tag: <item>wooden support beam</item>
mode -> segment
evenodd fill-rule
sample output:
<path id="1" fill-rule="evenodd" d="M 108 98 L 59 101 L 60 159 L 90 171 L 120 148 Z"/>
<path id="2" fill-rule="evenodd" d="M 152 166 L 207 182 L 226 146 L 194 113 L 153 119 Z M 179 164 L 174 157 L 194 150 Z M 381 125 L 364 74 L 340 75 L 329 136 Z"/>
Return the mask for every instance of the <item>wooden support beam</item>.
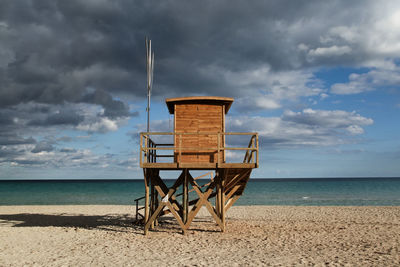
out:
<path id="1" fill-rule="evenodd" d="M 213 191 L 215 184 L 213 181 L 207 188 L 204 193 L 201 190 L 197 185 L 193 185 L 197 194 L 199 195 L 199 198 L 196 203 L 193 207 L 191 211 L 189 213 L 187 222 L 185 224 L 185 229 L 188 229 L 191 223 L 197 214 L 200 210 L 203 205 L 205 205 L 205 202 L 208 202 L 208 198 Z"/>
<path id="2" fill-rule="evenodd" d="M 234 196 L 228 200 L 226 204 L 224 210 L 225 208 L 225 213 L 240 197 L 240 195 L 236 195 Z"/>
<path id="3" fill-rule="evenodd" d="M 157 180 L 157 184 L 156 189 L 160 195 L 161 199 L 165 198 L 165 197 L 168 193 L 168 199 L 171 199 L 172 202 L 180 212 L 184 209 L 183 208 L 181 204 L 177 201 L 175 196 L 174 195 L 178 187 L 183 183 L 184 173 L 182 172 L 178 179 L 177 179 L 172 187 L 168 189 L 168 187 L 167 187 L 159 176 L 155 176 L 154 179 Z"/>
<path id="4" fill-rule="evenodd" d="M 152 214 L 148 221 L 146 221 L 144 231 L 147 235 L 148 230 L 159 215 L 165 206 L 167 206 L 173 215 L 180 225 L 182 229 L 185 229 L 185 225 L 182 220 L 181 215 L 177 212 L 176 208 L 183 210 L 182 208 L 173 196 L 177 190 L 178 187 L 182 184 L 184 177 L 183 172 L 180 176 L 175 182 L 173 186 L 169 190 L 157 173 L 157 175 L 153 175 L 151 176 L 154 187 L 158 192 L 162 198 L 161 203 L 157 208 Z"/>
<path id="5" fill-rule="evenodd" d="M 154 185 L 152 189 L 153 201 L 153 213 L 157 209 L 159 205 L 158 196 L 158 192 L 156 191 Z M 159 177 L 159 170 L 155 168 L 153 176 L 155 176 Z M 158 220 L 159 216 L 158 215 L 154 221 L 154 226 L 157 226 L 158 224 Z"/>
<path id="6" fill-rule="evenodd" d="M 155 207 L 155 190 L 154 185 L 152 181 L 150 181 L 151 185 L 150 187 L 151 189 L 150 207 L 150 216 L 154 213 L 156 208 Z M 152 229 L 154 229 L 154 221 L 153 221 L 150 227 Z"/>
<path id="7" fill-rule="evenodd" d="M 183 170 L 184 174 L 183 191 L 182 202 L 183 200 L 182 206 L 183 204 L 183 212 L 182 216 L 183 220 L 183 223 L 186 224 L 188 216 L 188 178 L 189 180 L 188 174 L 188 170 L 186 169 Z M 186 230 L 184 226 L 183 229 L 183 233 L 186 234 Z"/>
<path id="8" fill-rule="evenodd" d="M 155 210 L 158 209 L 159 204 L 158 193 L 155 189 Z M 155 220 L 155 226 L 158 226 L 158 220 L 159 216 L 157 216 Z"/>
<path id="9" fill-rule="evenodd" d="M 241 186 L 242 185 L 235 185 L 229 192 L 226 196 L 226 199 L 229 200 L 233 195 Z"/>
<path id="10" fill-rule="evenodd" d="M 216 188 L 215 205 L 216 212 L 218 216 L 219 218 L 220 216 L 220 198 L 221 194 L 220 185 L 220 171 L 216 171 L 215 182 L 216 180 Z"/>
<path id="11" fill-rule="evenodd" d="M 148 177 L 148 169 L 143 169 L 144 174 L 145 192 L 145 209 L 144 220 L 144 224 L 146 225 L 149 219 L 149 185 L 150 177 Z M 147 231 L 146 226 L 144 232 L 145 236 L 147 233 Z"/>
<path id="12" fill-rule="evenodd" d="M 251 171 L 251 169 L 242 169 L 241 172 L 237 173 L 226 185 L 226 190 L 228 190 L 234 187 L 235 185 L 243 180 L 243 178 L 245 178 L 250 175 Z"/>
<path id="13" fill-rule="evenodd" d="M 152 215 L 147 222 L 148 223 L 145 223 L 144 231 L 145 235 L 148 233 L 148 228 L 149 230 L 150 225 L 155 219 L 161 211 L 165 205 L 165 203 L 161 203 L 161 204 Z"/>
<path id="14" fill-rule="evenodd" d="M 182 220 L 182 219 L 178 213 L 176 211 L 170 202 L 169 201 L 166 203 L 169 209 L 175 218 L 178 222 L 182 229 L 185 229 L 185 225 Z"/>
<path id="15" fill-rule="evenodd" d="M 206 190 L 206 193 L 203 193 L 201 189 L 193 179 L 189 173 L 189 182 L 192 184 L 193 188 L 196 192 L 199 197 L 199 199 L 195 209 L 190 212 L 194 212 L 188 216 L 191 218 L 190 223 L 185 226 L 187 228 L 189 227 L 191 222 L 197 213 L 200 209 L 202 205 L 205 205 L 207 209 L 221 229 L 223 232 L 223 225 L 221 220 L 217 214 L 217 212 L 208 200 L 208 198 L 211 193 L 215 183 L 215 178 L 214 180 Z"/>
<path id="16" fill-rule="evenodd" d="M 228 171 L 226 169 L 223 174 L 223 178 L 221 180 L 221 216 L 222 227 L 222 231 L 225 232 L 225 223 L 226 225 L 225 218 L 225 183 L 228 175 Z"/>

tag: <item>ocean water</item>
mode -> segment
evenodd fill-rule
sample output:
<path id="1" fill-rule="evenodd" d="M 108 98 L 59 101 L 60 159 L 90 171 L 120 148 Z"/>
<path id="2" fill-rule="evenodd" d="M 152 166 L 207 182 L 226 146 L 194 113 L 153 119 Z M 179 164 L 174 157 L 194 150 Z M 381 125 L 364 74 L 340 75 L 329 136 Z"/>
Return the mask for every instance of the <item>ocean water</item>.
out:
<path id="1" fill-rule="evenodd" d="M 234 205 L 294 205 L 329 206 L 333 205 L 348 206 L 364 206 L 369 205 L 378 206 L 382 205 L 389 206 L 400 206 L 400 178 L 342 178 L 338 179 L 330 178 L 328 179 L 250 179 L 244 193 Z M 49 181 L 0 181 L 0 205 L 86 205 L 90 204 L 113 205 L 133 205 L 135 199 L 144 195 L 144 184 L 142 180 L 51 180 Z M 196 196 L 193 191 L 190 195 L 191 200 Z M 173 181 L 167 181 L 167 185 L 171 185 Z"/>

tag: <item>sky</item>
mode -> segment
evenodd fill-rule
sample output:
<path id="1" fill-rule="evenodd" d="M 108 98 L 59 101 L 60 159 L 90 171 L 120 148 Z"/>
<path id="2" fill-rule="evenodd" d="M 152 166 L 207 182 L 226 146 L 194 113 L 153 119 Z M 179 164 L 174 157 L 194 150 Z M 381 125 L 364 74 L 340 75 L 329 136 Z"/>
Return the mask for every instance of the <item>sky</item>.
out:
<path id="1" fill-rule="evenodd" d="M 165 105 L 165 98 L 189 96 L 223 96 L 235 99 L 226 121 L 227 132 L 258 132 L 260 137 L 260 167 L 253 171 L 252 178 L 334 177 L 399 177 L 400 171 L 400 1 L 386 1 L 284 1 L 211 1 L 57 0 L 0 0 L 0 179 L 125 179 L 144 178 L 138 163 L 139 155 L 138 132 L 146 130 L 146 96 L 145 35 L 151 39 L 155 55 L 154 80 L 151 102 L 151 131 L 172 131 L 172 118 Z"/>

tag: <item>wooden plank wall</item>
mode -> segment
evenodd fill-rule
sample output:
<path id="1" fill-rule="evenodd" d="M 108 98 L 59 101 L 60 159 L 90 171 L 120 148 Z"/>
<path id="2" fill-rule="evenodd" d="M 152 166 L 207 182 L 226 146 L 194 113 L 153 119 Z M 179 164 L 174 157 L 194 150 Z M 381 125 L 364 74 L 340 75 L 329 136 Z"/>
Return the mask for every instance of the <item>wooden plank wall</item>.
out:
<path id="1" fill-rule="evenodd" d="M 193 133 L 210 132 L 218 133 L 224 131 L 223 118 L 223 105 L 218 105 L 198 103 L 199 104 L 187 103 L 175 105 L 175 115 L 174 119 L 175 128 L 175 132 Z M 217 135 L 184 135 L 182 138 L 182 147 L 213 147 L 217 148 L 218 142 Z M 206 150 L 196 151 L 190 151 L 182 152 L 181 162 L 206 162 L 213 163 L 217 162 L 216 151 Z M 175 143 L 177 147 L 179 144 L 179 136 L 175 136 Z M 175 154 L 176 155 L 175 159 L 177 159 L 178 150 Z M 221 138 L 221 146 L 223 145 L 223 141 Z"/>

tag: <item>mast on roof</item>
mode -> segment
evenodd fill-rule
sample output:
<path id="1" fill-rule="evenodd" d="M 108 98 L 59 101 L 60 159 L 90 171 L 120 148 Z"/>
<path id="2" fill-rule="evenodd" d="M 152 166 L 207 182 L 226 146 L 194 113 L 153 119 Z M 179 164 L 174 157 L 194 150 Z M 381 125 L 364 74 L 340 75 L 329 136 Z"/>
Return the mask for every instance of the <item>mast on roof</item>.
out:
<path id="1" fill-rule="evenodd" d="M 146 52 L 146 61 L 147 81 L 147 85 L 146 83 L 147 91 L 147 132 L 150 132 L 150 104 L 151 90 L 153 82 L 154 62 L 154 51 L 152 51 L 151 46 L 151 40 L 147 37 L 145 38 Z"/>

